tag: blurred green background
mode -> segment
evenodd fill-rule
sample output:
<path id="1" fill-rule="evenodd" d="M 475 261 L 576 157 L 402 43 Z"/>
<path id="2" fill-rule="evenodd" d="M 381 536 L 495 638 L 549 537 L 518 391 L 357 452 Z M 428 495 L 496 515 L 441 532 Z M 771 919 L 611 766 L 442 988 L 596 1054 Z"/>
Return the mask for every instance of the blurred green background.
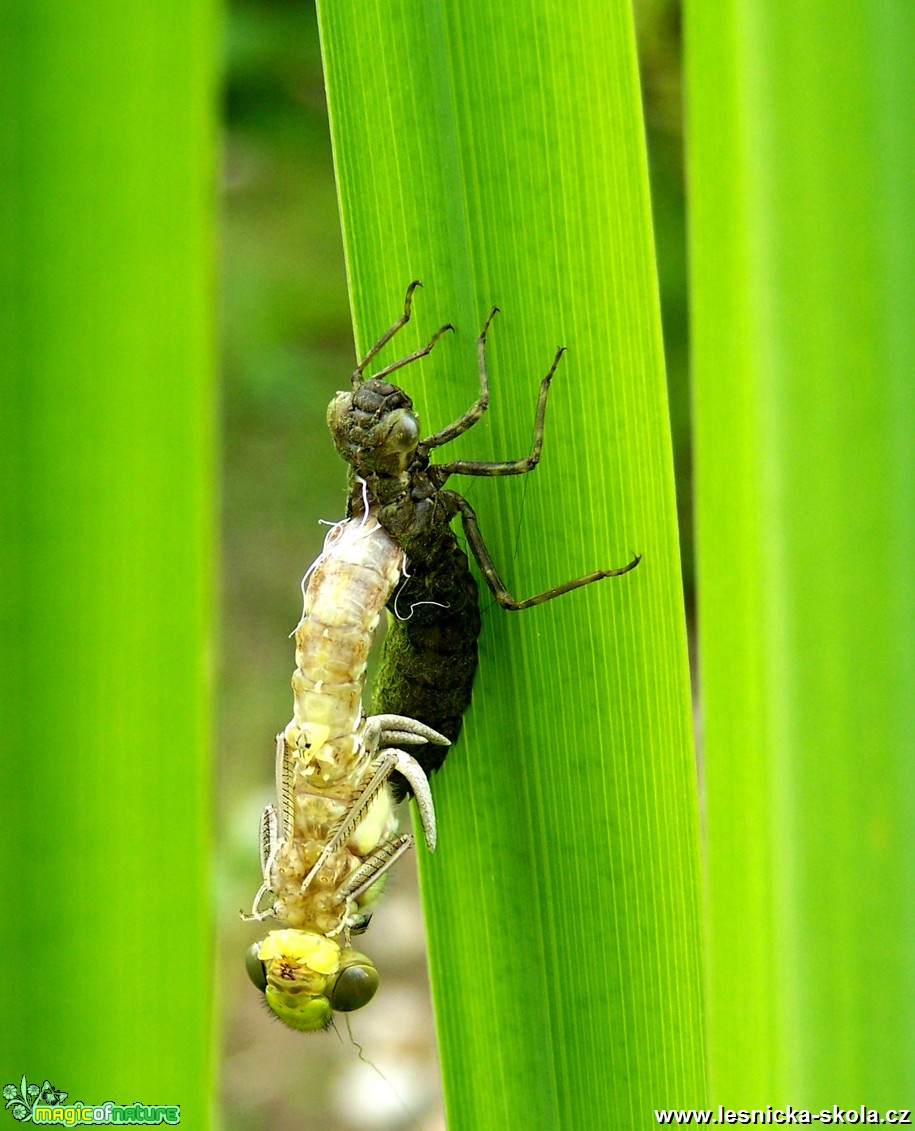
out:
<path id="1" fill-rule="evenodd" d="M 216 344 L 214 340 L 216 123 L 219 15 L 215 0 L 167 0 L 139 7 L 106 0 L 83 6 L 66 0 L 10 0 L 0 6 L 0 806 L 3 952 L 8 956 L 0 994 L 0 1079 L 6 1099 L 38 1094 L 44 1081 L 81 1102 L 180 1104 L 187 1125 L 204 1125 L 212 1105 L 211 671 L 214 630 Z"/>
<path id="2" fill-rule="evenodd" d="M 270 790 L 272 734 L 288 715 L 291 648 L 282 645 L 300 615 L 299 578 L 325 537 L 317 519 L 337 519 L 344 506 L 344 477 L 324 423 L 325 406 L 350 373 L 354 356 L 314 8 L 307 0 L 249 0 L 228 5 L 223 225 L 224 456 L 223 631 L 218 784 L 224 837 L 219 907 L 244 906 L 256 885 L 255 820 Z M 225 1051 L 222 1080 L 226 1126 L 232 1131 L 265 1128 L 407 1128 L 419 1124 L 428 1131 L 443 1126 L 430 1003 L 425 978 L 423 930 L 412 861 L 398 866 L 385 894 L 386 930 L 373 937 L 373 957 L 384 973 L 378 1008 L 353 1017 L 353 1033 L 389 1083 L 359 1060 L 344 1031 L 304 1045 L 266 1018 L 239 962 L 253 929 L 221 915 L 220 979 Z M 680 75 L 680 15 L 677 3 L 644 0 L 636 5 L 648 135 L 683 539 L 690 538 L 686 310 Z M 689 542 L 684 543 L 684 570 L 691 576 Z M 399 1017 L 395 1034 L 384 1019 Z"/>

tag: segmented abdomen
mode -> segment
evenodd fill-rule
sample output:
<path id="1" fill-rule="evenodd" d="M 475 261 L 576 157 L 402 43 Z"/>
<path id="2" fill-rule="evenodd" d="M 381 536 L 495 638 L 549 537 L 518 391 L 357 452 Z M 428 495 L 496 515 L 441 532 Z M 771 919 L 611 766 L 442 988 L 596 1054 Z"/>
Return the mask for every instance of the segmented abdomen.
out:
<path id="1" fill-rule="evenodd" d="M 295 631 L 296 670 L 293 676 L 294 714 L 282 735 L 283 750 L 278 760 L 279 836 L 281 846 L 274 863 L 271 886 L 275 896 L 274 914 L 292 927 L 332 935 L 340 929 L 347 911 L 347 901 L 340 891 L 346 880 L 397 827 L 390 791 L 382 788 L 347 841 L 323 863 L 303 892 L 301 885 L 367 781 L 375 752 L 365 750 L 362 694 L 367 658 L 381 613 L 401 575 L 404 554 L 370 514 L 338 523 L 328 534 L 323 552 L 307 581 L 303 617 Z"/>

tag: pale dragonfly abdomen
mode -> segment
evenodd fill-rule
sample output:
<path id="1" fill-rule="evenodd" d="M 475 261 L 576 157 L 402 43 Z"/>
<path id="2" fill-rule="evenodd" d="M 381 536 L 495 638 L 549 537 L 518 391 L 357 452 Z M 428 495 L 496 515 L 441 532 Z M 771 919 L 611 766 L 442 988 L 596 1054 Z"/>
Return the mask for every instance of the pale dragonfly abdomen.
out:
<path id="1" fill-rule="evenodd" d="M 248 952 L 248 971 L 274 1013 L 293 1028 L 310 1031 L 328 1026 L 334 1010 L 349 1011 L 368 1003 L 378 986 L 378 974 L 370 959 L 350 947 L 350 935 L 365 930 L 385 872 L 413 844 L 410 834 L 399 835 L 390 777 L 395 770 L 409 780 L 417 799 L 427 844 L 435 848 L 435 821 L 428 781 L 418 762 L 392 744 L 402 741 L 448 743 L 441 735 L 413 719 L 392 715 L 364 717 L 362 701 L 366 664 L 378 620 L 403 573 L 404 553 L 380 526 L 372 510 L 334 525 L 304 584 L 304 613 L 295 631 L 294 711 L 292 720 L 277 737 L 276 758 L 277 802 L 264 810 L 261 827 L 262 884 L 255 897 L 250 919 L 278 918 L 286 927 L 271 932 Z"/>

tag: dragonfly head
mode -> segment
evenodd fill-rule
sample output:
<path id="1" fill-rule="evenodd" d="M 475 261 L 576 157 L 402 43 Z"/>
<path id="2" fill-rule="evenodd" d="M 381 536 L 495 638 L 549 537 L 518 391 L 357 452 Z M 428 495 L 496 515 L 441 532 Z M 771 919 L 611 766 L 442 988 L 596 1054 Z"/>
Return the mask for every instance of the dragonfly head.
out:
<path id="1" fill-rule="evenodd" d="M 352 391 L 337 393 L 328 408 L 327 419 L 337 450 L 360 476 L 397 477 L 405 470 L 420 440 L 420 424 L 410 399 L 399 387 L 382 380 L 369 379 Z"/>
<path id="2" fill-rule="evenodd" d="M 365 1006 L 375 994 L 379 983 L 377 971 L 370 959 L 356 951 L 341 947 L 333 940 L 312 932 L 286 929 L 269 932 L 265 939 L 252 945 L 246 954 L 246 966 L 250 979 L 264 995 L 269 1008 L 287 1025 L 301 1031 L 314 1031 L 326 1028 L 330 1024 L 334 1011 L 349 1012 Z"/>

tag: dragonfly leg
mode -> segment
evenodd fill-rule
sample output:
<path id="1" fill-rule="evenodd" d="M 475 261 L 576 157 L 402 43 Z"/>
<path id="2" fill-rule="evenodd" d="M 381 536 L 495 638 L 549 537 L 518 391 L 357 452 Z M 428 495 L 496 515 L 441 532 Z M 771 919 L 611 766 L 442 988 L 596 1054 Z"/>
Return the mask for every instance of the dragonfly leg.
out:
<path id="1" fill-rule="evenodd" d="M 395 335 L 410 319 L 414 289 L 422 285 L 419 280 L 413 280 L 408 286 L 405 297 L 403 313 L 383 335 L 379 338 L 358 363 L 352 377 L 352 384 L 354 388 L 362 383 L 364 370 L 374 358 Z"/>
<path id="2" fill-rule="evenodd" d="M 500 606 L 510 610 L 521 610 L 540 604 L 581 587 L 606 578 L 623 574 L 635 568 L 641 560 L 641 555 L 635 555 L 627 565 L 615 569 L 596 571 L 582 577 L 568 581 L 524 600 L 516 601 L 505 585 L 494 564 L 482 536 L 475 511 L 463 496 L 451 491 L 441 492 L 449 497 L 460 514 L 463 528 L 474 557 L 488 585 Z"/>
<path id="3" fill-rule="evenodd" d="M 273 902 L 268 908 L 260 909 L 261 901 L 266 894 L 273 894 L 272 883 L 272 872 L 276 857 L 281 846 L 277 808 L 273 805 L 267 805 L 262 814 L 260 828 L 260 855 L 262 874 L 262 883 L 254 897 L 250 914 L 240 913 L 244 921 L 261 921 L 273 913 Z"/>
<path id="4" fill-rule="evenodd" d="M 335 832 L 325 851 L 336 851 L 352 833 L 366 811 L 385 783 L 396 770 L 408 781 L 415 796 L 426 843 L 430 851 L 434 851 L 437 840 L 437 833 L 433 799 L 427 776 L 418 762 L 406 752 L 395 748 L 388 748 L 383 751 L 372 776 Z"/>
<path id="5" fill-rule="evenodd" d="M 357 388 L 364 380 L 364 370 L 384 347 L 411 318 L 413 294 L 416 288 L 422 285 L 418 280 L 414 280 L 409 285 L 405 296 L 403 313 L 383 335 L 379 338 L 358 363 L 351 379 L 353 387 Z M 453 326 L 446 324 L 436 331 L 427 345 L 392 363 L 374 375 L 372 379 L 381 379 L 400 368 L 430 353 L 438 339 L 448 330 L 453 330 Z"/>
<path id="6" fill-rule="evenodd" d="M 371 752 L 383 747 L 389 747 L 398 742 L 406 742 L 418 744 L 434 743 L 440 745 L 450 745 L 450 741 L 443 735 L 415 719 L 405 716 L 387 714 L 367 717 L 365 721 L 365 738 L 366 748 Z"/>
<path id="7" fill-rule="evenodd" d="M 326 850 L 336 851 L 351 834 L 385 783 L 396 770 L 406 778 L 414 792 L 424 832 L 424 838 L 430 851 L 434 851 L 437 838 L 434 805 L 428 780 L 422 768 L 414 758 L 404 751 L 394 748 L 389 748 L 381 751 L 381 757 L 370 779 L 335 832 Z"/>
<path id="8" fill-rule="evenodd" d="M 427 775 L 418 761 L 404 751 L 395 750 L 390 753 L 395 753 L 398 757 L 393 769 L 399 772 L 409 784 L 414 796 L 419 814 L 426 844 L 430 852 L 434 851 L 437 843 L 437 828 L 433 801 Z"/>
<path id="9" fill-rule="evenodd" d="M 436 331 L 426 345 L 387 366 L 373 375 L 372 380 L 378 380 L 383 379 L 395 371 L 429 354 L 438 340 L 444 333 L 453 329 L 452 324 L 445 324 Z"/>
<path id="10" fill-rule="evenodd" d="M 456 460 L 435 465 L 436 472 L 446 477 L 452 474 L 460 474 L 495 477 L 528 473 L 533 470 L 539 462 L 543 440 L 546 405 L 551 382 L 565 349 L 561 346 L 557 351 L 547 375 L 541 381 L 538 396 L 532 445 L 530 454 L 517 460 L 491 461 Z"/>
<path id="11" fill-rule="evenodd" d="M 494 305 L 489 313 L 477 341 L 478 365 L 480 388 L 480 395 L 467 411 L 460 417 L 435 434 L 421 441 L 420 447 L 430 449 L 448 443 L 465 432 L 481 419 L 487 410 L 489 401 L 488 380 L 485 356 L 485 345 L 488 330 L 495 316 L 500 311 Z"/>
<path id="12" fill-rule="evenodd" d="M 262 896 L 271 890 L 267 885 L 262 885 L 255 897 L 252 912 L 248 913 L 240 912 L 240 917 L 244 922 L 262 921 L 274 914 L 274 905 L 272 904 L 267 908 L 260 910 L 256 910 Z"/>
<path id="13" fill-rule="evenodd" d="M 268 894 L 273 895 L 273 868 L 281 848 L 291 838 L 293 817 L 291 800 L 294 766 L 292 754 L 287 750 L 284 732 L 276 735 L 275 770 L 277 793 L 277 804 L 266 806 L 262 814 L 260 828 L 260 858 L 262 874 L 262 884 L 255 895 L 250 915 L 242 913 L 242 919 L 261 921 L 273 913 L 273 901 L 268 908 L 260 909 L 262 898 Z"/>
<path id="14" fill-rule="evenodd" d="M 396 770 L 408 781 L 415 796 L 426 843 L 430 851 L 434 851 L 437 841 L 437 831 L 433 801 L 427 777 L 421 766 L 412 756 L 401 750 L 391 748 L 382 751 L 380 760 L 376 765 L 372 775 L 340 822 L 302 882 L 300 890 L 304 892 L 320 869 L 349 839 L 386 782 Z"/>
<path id="15" fill-rule="evenodd" d="M 412 834 L 404 834 L 393 838 L 379 845 L 363 863 L 348 878 L 340 889 L 340 894 L 349 902 L 354 902 L 378 881 L 381 877 L 413 844 Z"/>

